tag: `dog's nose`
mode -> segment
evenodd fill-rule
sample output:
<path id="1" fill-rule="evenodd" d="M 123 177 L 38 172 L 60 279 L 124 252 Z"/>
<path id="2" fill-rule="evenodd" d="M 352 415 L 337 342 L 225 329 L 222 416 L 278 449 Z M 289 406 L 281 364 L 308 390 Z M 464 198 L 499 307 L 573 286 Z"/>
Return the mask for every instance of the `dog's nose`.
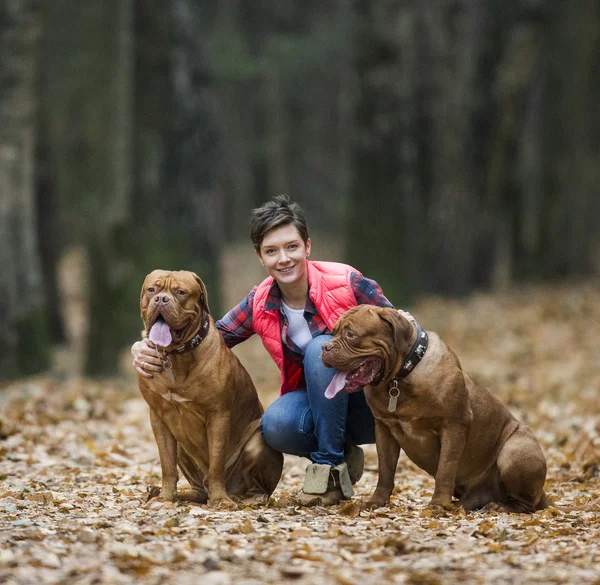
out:
<path id="1" fill-rule="evenodd" d="M 165 304 L 169 302 L 169 298 L 168 295 L 164 294 L 157 294 L 154 299 L 155 303 L 160 304 Z"/>
<path id="2" fill-rule="evenodd" d="M 333 348 L 333 343 L 330 341 L 321 346 L 324 352 L 328 352 L 332 350 Z"/>

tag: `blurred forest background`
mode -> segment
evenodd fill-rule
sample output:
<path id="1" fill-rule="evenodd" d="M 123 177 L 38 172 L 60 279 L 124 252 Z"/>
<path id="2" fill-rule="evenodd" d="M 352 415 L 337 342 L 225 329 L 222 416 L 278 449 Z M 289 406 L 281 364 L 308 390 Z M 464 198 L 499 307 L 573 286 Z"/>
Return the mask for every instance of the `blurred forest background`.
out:
<path id="1" fill-rule="evenodd" d="M 502 290 L 520 282 L 570 280 L 600 274 L 600 29 L 600 0 L 261 0 L 0 0 L 0 345 L 0 378 L 7 379 L 46 370 L 56 346 L 78 351 L 81 373 L 97 376 L 115 374 L 122 350 L 140 335 L 138 300 L 142 277 L 153 268 L 192 269 L 204 278 L 217 317 L 262 277 L 248 238 L 249 210 L 278 193 L 287 193 L 305 208 L 319 257 L 346 261 L 378 281 L 394 304 L 404 306 L 425 292 L 455 298 L 476 290 Z M 258 270 L 247 283 L 235 269 L 251 262 Z M 244 284 L 235 298 L 232 282 Z"/>

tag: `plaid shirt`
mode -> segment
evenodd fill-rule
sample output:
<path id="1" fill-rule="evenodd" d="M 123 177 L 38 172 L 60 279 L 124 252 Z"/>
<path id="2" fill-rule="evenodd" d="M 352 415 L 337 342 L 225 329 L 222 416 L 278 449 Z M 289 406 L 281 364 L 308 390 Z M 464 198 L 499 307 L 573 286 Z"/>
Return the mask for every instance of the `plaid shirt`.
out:
<path id="1" fill-rule="evenodd" d="M 252 324 L 254 297 L 257 287 L 255 286 L 241 302 L 215 324 L 221 334 L 227 346 L 231 348 L 255 334 Z M 284 358 L 302 367 L 303 363 L 303 353 L 288 335 L 289 322 L 283 309 L 280 289 L 274 280 L 265 305 L 265 310 L 278 309 L 280 317 L 281 335 L 283 343 Z M 358 304 L 368 304 L 383 307 L 393 308 L 392 304 L 384 295 L 380 286 L 373 280 L 367 278 L 356 272 L 352 272 L 350 278 L 351 287 Z M 307 296 L 304 314 L 313 338 L 319 335 L 330 332 L 311 299 Z M 303 376 L 298 388 L 306 387 Z"/>

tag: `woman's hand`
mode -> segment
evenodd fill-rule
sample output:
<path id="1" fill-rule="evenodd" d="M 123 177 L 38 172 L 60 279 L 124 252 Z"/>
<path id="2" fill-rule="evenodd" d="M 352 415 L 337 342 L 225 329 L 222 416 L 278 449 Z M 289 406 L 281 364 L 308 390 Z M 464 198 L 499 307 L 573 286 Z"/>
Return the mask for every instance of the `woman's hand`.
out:
<path id="1" fill-rule="evenodd" d="M 400 309 L 398 309 L 398 313 L 405 318 L 410 321 L 416 322 L 416 319 L 408 312 L 404 310 Z"/>
<path id="2" fill-rule="evenodd" d="M 131 349 L 132 360 L 132 364 L 138 373 L 144 377 L 149 378 L 153 378 L 153 372 L 160 372 L 163 370 L 161 358 L 159 352 L 155 348 L 156 346 L 148 339 L 144 339 L 135 343 L 134 343 Z"/>

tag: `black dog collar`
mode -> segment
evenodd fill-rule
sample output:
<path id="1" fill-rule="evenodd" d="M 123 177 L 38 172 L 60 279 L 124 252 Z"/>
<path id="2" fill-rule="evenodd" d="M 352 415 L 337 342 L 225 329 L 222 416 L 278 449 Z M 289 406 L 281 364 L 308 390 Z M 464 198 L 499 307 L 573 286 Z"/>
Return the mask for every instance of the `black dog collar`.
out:
<path id="1" fill-rule="evenodd" d="M 206 338 L 209 328 L 209 319 L 208 314 L 205 314 L 203 323 L 200 329 L 196 335 L 186 343 L 179 346 L 167 352 L 163 352 L 166 354 L 179 354 L 187 352 L 192 350 L 199 346 L 202 341 Z"/>
<path id="2" fill-rule="evenodd" d="M 425 354 L 428 347 L 428 336 L 425 330 L 421 327 L 419 323 L 415 321 L 417 328 L 417 338 L 410 351 L 404 360 L 402 365 L 399 371 L 394 378 L 397 380 L 406 377 L 418 364 L 422 359 Z"/>

